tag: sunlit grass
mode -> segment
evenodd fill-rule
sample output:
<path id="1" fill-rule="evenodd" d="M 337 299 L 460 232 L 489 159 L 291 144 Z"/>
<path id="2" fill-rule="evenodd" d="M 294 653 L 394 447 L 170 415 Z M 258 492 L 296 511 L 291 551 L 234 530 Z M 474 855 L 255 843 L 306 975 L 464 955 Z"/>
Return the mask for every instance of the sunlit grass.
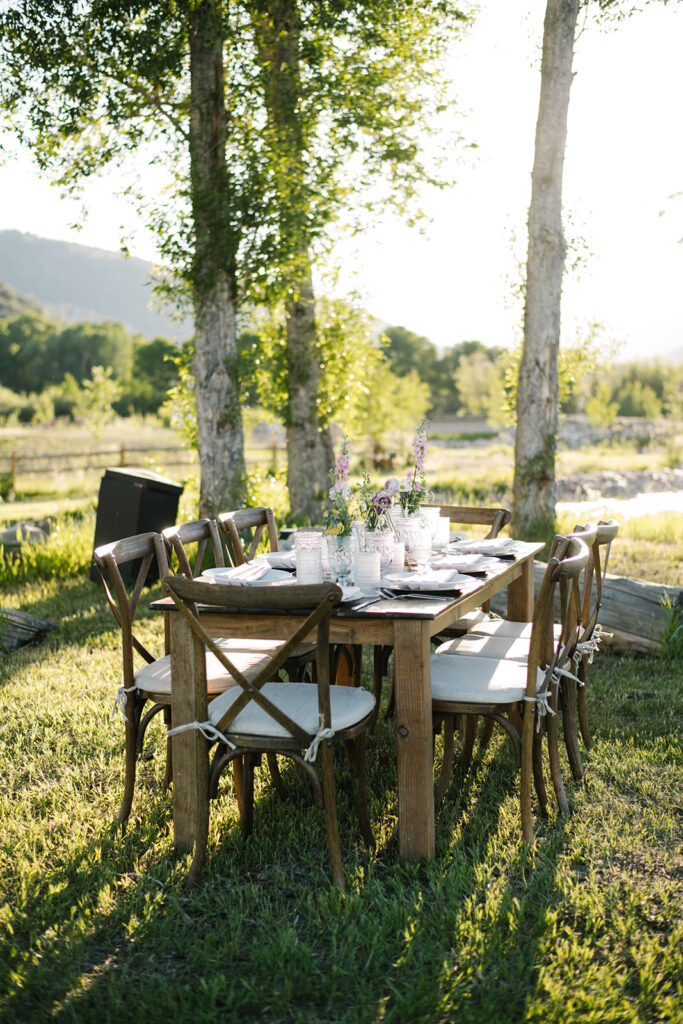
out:
<path id="1" fill-rule="evenodd" d="M 499 735 L 466 777 L 457 771 L 437 822 L 437 854 L 434 862 L 402 865 L 397 856 L 394 723 L 382 718 L 368 750 L 371 814 L 378 848 L 370 853 L 359 840 L 344 757 L 338 760 L 338 798 L 348 892 L 342 896 L 329 884 L 323 822 L 291 768 L 284 771 L 294 797 L 285 805 L 273 798 L 266 772 L 258 773 L 255 835 L 243 841 L 230 779 L 222 779 L 220 799 L 212 806 L 208 865 L 196 891 L 182 888 L 189 861 L 173 854 L 170 795 L 163 792 L 163 745 L 159 726 L 154 724 L 141 762 L 133 812 L 126 833 L 113 825 L 123 785 L 122 723 L 109 717 L 121 670 L 116 628 L 99 587 L 62 565 L 57 576 L 18 583 L 2 597 L 61 623 L 45 642 L 0 659 L 0 1018 L 10 1024 L 26 1024 L 55 1018 L 75 1022 L 243 1021 L 370 1024 L 378 1022 L 609 1021 L 678 1020 L 683 951 L 680 911 L 683 665 L 600 655 L 589 678 L 589 709 L 597 743 L 585 756 L 586 782 L 569 786 L 573 815 L 537 823 L 540 844 L 533 855 L 519 841 L 519 815 L 511 750 Z M 153 649 L 161 646 L 161 621 L 153 613 L 143 613 L 143 638 Z"/>

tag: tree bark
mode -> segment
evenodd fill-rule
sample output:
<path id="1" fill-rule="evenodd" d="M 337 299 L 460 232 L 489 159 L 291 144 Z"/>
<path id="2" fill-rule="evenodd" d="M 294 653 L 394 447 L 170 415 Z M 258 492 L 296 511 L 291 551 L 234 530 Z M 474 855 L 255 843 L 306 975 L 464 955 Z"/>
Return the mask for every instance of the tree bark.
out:
<path id="1" fill-rule="evenodd" d="M 563 169 L 578 0 L 547 0 L 544 29 L 540 100 L 536 132 L 530 209 L 524 320 L 524 342 L 518 382 L 515 454 L 513 533 L 519 537 L 551 535 L 554 528 L 555 508 L 555 457 L 558 420 L 558 356 L 560 333 L 561 290 L 566 248 L 561 219 Z"/>
<path id="2" fill-rule="evenodd" d="M 223 66 L 223 34 L 221 24 L 221 0 L 203 0 L 192 8 L 190 36 L 191 109 L 190 126 L 191 193 L 195 240 L 195 262 L 193 280 L 195 327 L 195 349 L 194 364 L 200 473 L 200 514 L 209 517 L 244 505 L 245 483 L 244 446 L 239 394 L 236 339 L 235 233 L 226 221 L 226 210 L 230 209 L 225 159 L 226 133 Z"/>
<path id="3" fill-rule="evenodd" d="M 329 487 L 329 471 L 334 461 L 333 447 L 329 430 L 319 426 L 317 401 L 320 378 L 314 296 L 309 266 L 307 279 L 299 288 L 298 296 L 286 303 L 286 322 L 289 411 L 287 430 L 288 471 L 287 480 L 293 517 L 307 517 L 315 522 L 320 519 L 322 501 Z"/>
<path id="4" fill-rule="evenodd" d="M 292 514 L 295 518 L 307 517 L 316 522 L 320 517 L 322 500 L 328 489 L 330 469 L 335 458 L 329 429 L 320 425 L 318 410 L 318 394 L 321 375 L 308 228 L 308 203 L 305 166 L 306 136 L 305 118 L 301 112 L 302 89 L 299 64 L 300 21 L 296 0 L 267 0 L 262 12 L 254 16 L 255 35 L 262 69 L 268 122 L 276 164 L 279 242 L 283 266 L 287 352 L 288 415 L 286 424 L 288 464 L 287 480 Z"/>

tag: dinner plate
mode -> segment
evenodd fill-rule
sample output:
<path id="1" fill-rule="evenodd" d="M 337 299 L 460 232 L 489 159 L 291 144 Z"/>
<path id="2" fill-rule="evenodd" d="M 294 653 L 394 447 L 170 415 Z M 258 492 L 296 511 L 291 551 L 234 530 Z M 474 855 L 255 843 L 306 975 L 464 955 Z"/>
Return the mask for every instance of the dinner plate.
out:
<path id="1" fill-rule="evenodd" d="M 204 570 L 201 575 L 214 583 L 252 586 L 269 584 L 285 580 L 293 581 L 292 574 L 284 570 L 268 568 L 261 576 L 255 579 L 245 578 L 235 574 L 234 567 L 217 567 Z"/>

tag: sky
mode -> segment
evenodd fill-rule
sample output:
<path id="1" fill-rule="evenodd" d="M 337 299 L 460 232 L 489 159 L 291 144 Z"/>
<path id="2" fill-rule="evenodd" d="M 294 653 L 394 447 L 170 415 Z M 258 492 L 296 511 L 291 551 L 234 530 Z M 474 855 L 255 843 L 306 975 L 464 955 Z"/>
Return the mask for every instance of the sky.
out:
<path id="1" fill-rule="evenodd" d="M 626 21 L 601 29 L 592 19 L 583 22 L 575 53 L 564 179 L 565 233 L 582 260 L 580 268 L 566 275 L 562 307 L 563 343 L 573 343 L 593 321 L 602 323 L 604 342 L 620 342 L 619 359 L 644 359 L 664 355 L 683 346 L 683 144 L 681 109 L 683 90 L 683 5 L 655 3 Z M 451 190 L 424 193 L 422 205 L 430 218 L 419 233 L 392 216 L 370 226 L 360 239 L 341 243 L 338 256 L 342 271 L 339 288 L 358 291 L 367 310 L 381 320 L 405 326 L 443 348 L 471 339 L 507 347 L 519 341 L 521 309 L 514 296 L 526 250 L 525 225 L 530 196 L 534 135 L 538 105 L 544 0 L 486 0 L 469 36 L 454 48 L 448 62 L 458 96 L 458 130 L 476 149 L 464 145 L 446 154 L 448 171 L 458 182 Z M 90 213 L 78 232 L 82 203 L 60 198 L 59 191 L 37 177 L 27 153 L 19 153 L 16 160 L 0 169 L 0 194 L 12 197 L 0 210 L 0 227 L 107 249 L 118 249 L 122 235 L 132 236 L 130 254 L 154 260 L 154 244 L 125 201 L 116 199 L 116 173 L 87 188 L 83 199 Z"/>

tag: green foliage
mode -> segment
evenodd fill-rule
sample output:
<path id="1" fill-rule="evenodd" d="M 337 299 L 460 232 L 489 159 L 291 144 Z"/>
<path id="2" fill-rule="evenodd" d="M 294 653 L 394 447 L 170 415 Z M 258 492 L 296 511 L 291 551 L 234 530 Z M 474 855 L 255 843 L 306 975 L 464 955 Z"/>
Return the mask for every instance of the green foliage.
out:
<path id="1" fill-rule="evenodd" d="M 662 403 L 652 387 L 638 379 L 626 379 L 618 391 L 616 398 L 620 415 L 632 417 L 658 418 L 662 411 Z"/>
<path id="2" fill-rule="evenodd" d="M 159 411 L 161 418 L 179 434 L 185 444 L 193 450 L 197 450 L 198 446 L 194 376 L 192 368 L 194 353 L 194 340 L 188 340 L 177 354 L 169 357 L 176 367 L 177 383 L 173 384 L 169 390 L 166 398 Z"/>
<path id="3" fill-rule="evenodd" d="M 22 544 L 20 556 L 6 555 L 0 545 L 0 592 L 10 589 L 21 583 L 52 581 L 65 581 L 79 577 L 83 578 L 89 573 L 93 549 L 94 515 L 84 517 L 77 515 L 60 517 L 53 526 L 46 542 L 41 544 Z"/>
<path id="4" fill-rule="evenodd" d="M 558 406 L 560 411 L 570 411 L 571 403 L 582 379 L 593 372 L 599 360 L 603 358 L 604 344 L 600 336 L 601 324 L 594 323 L 589 325 L 586 335 L 571 346 L 560 349 L 558 357 Z M 517 386 L 523 346 L 521 342 L 516 348 L 506 353 L 503 372 L 506 420 L 510 423 L 516 422 Z"/>
<path id="5" fill-rule="evenodd" d="M 589 424 L 597 426 L 610 426 L 618 413 L 618 403 L 610 401 L 611 397 L 611 389 L 606 379 L 599 379 L 594 393 L 586 403 L 585 410 Z"/>

